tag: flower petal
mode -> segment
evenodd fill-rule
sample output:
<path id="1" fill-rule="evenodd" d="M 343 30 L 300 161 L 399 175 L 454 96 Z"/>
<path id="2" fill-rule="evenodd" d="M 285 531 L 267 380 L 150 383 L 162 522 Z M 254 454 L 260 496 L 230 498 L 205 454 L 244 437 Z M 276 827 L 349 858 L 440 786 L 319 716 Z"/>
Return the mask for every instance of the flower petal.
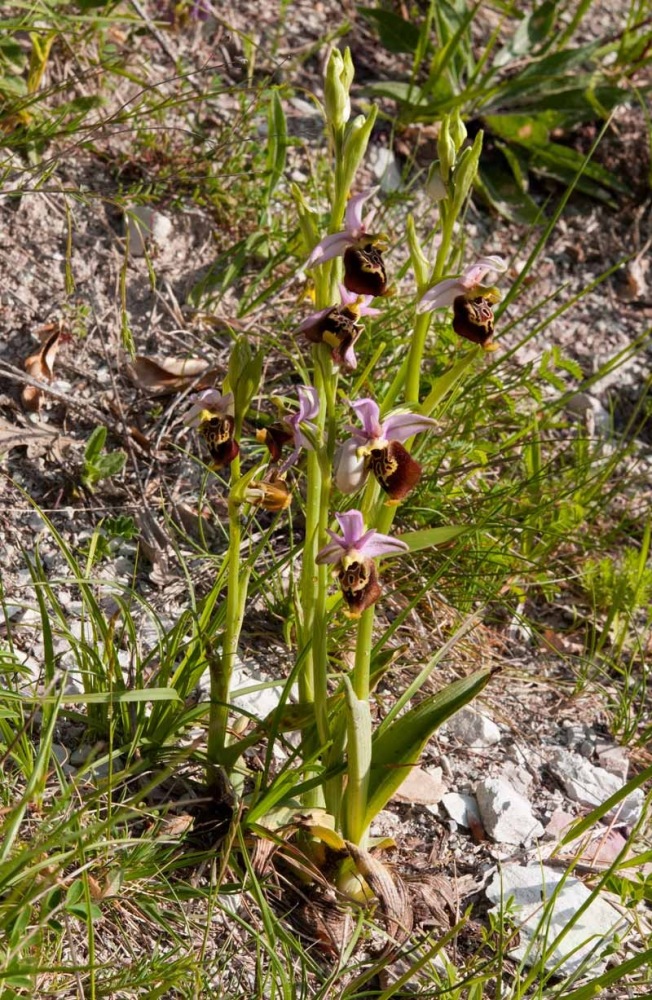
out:
<path id="1" fill-rule="evenodd" d="M 342 256 L 347 247 L 351 244 L 352 240 L 348 231 L 343 231 L 335 234 L 328 235 L 321 240 L 313 249 L 308 259 L 306 266 L 310 268 L 339 256 Z"/>
<path id="2" fill-rule="evenodd" d="M 409 546 L 398 538 L 392 537 L 378 532 L 374 532 L 373 537 L 365 541 L 364 546 L 358 545 L 357 550 L 366 557 L 372 558 L 376 558 L 382 555 L 396 555 L 404 552 L 409 551 Z"/>
<path id="3" fill-rule="evenodd" d="M 308 330 L 331 312 L 334 307 L 327 307 L 327 308 L 314 312 L 304 319 L 301 324 L 297 328 L 297 332 L 301 333 Z"/>
<path id="4" fill-rule="evenodd" d="M 437 424 L 434 419 L 409 412 L 398 412 L 389 415 L 383 422 L 382 427 L 383 436 L 389 441 L 404 442 L 414 435 L 429 430 Z"/>
<path id="5" fill-rule="evenodd" d="M 309 421 L 317 417 L 319 413 L 320 404 L 317 388 L 310 386 L 298 386 L 299 411 L 297 415 L 300 422 Z"/>
<path id="6" fill-rule="evenodd" d="M 377 403 L 373 400 L 369 398 L 364 398 L 350 405 L 363 426 L 364 433 L 368 440 L 372 440 L 382 435 L 382 427 L 379 418 L 379 408 Z"/>
<path id="7" fill-rule="evenodd" d="M 320 550 L 316 556 L 316 561 L 318 564 L 331 563 L 337 563 L 341 561 L 344 550 L 343 546 L 337 541 L 333 541 Z"/>
<path id="8" fill-rule="evenodd" d="M 467 267 L 464 271 L 461 280 L 464 285 L 467 289 L 483 281 L 488 272 L 492 272 L 503 273 L 507 268 L 507 263 L 502 257 L 495 255 L 481 257 L 473 264 Z"/>
<path id="9" fill-rule="evenodd" d="M 356 544 L 364 532 L 364 521 L 362 513 L 358 510 L 354 509 L 341 514 L 337 513 L 335 516 L 342 532 L 342 539 L 347 549 L 356 548 Z"/>
<path id="10" fill-rule="evenodd" d="M 346 368 L 350 371 L 354 371 L 357 366 L 357 358 L 355 352 L 353 343 L 351 342 L 341 354 L 341 359 L 344 366 Z"/>
<path id="11" fill-rule="evenodd" d="M 373 300 L 373 296 L 369 295 L 366 295 L 362 297 L 365 301 L 359 303 L 357 310 L 359 316 L 377 316 L 381 314 L 382 310 L 370 306 L 367 304 Z"/>
<path id="12" fill-rule="evenodd" d="M 366 480 L 367 476 L 364 458 L 358 456 L 358 442 L 352 438 L 340 445 L 335 456 L 335 472 L 334 477 L 336 486 L 342 493 L 349 494 L 356 492 Z"/>
<path id="13" fill-rule="evenodd" d="M 445 307 L 452 305 L 456 297 L 466 292 L 468 286 L 460 279 L 449 278 L 437 283 L 429 290 L 424 295 L 417 306 L 417 312 L 422 313 Z"/>
<path id="14" fill-rule="evenodd" d="M 362 221 L 362 204 L 376 193 L 379 187 L 373 187 L 350 198 L 348 202 L 345 214 L 345 231 L 356 239 L 365 231 L 365 227 Z M 371 220 L 371 214 L 367 219 L 368 224 Z"/>
<path id="15" fill-rule="evenodd" d="M 193 404 L 184 417 L 184 423 L 193 427 L 197 427 L 201 421 L 200 414 L 207 410 L 216 415 L 222 416 L 233 415 L 234 398 L 232 393 L 222 394 L 216 389 L 207 389 L 190 397 Z"/>

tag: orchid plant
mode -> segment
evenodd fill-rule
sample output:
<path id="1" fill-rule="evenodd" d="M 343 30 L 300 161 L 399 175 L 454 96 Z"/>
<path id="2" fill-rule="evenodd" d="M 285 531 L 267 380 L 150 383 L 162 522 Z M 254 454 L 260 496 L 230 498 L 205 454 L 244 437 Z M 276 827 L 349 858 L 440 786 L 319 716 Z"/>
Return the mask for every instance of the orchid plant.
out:
<path id="1" fill-rule="evenodd" d="M 423 467 L 412 455 L 414 443 L 437 430 L 436 406 L 472 363 L 492 346 L 497 288 L 481 284 L 489 272 L 504 273 L 505 261 L 494 255 L 482 257 L 455 277 L 445 277 L 451 263 L 454 230 L 477 169 L 482 138 L 466 146 L 466 132 L 458 116 L 445 117 L 440 132 L 438 164 L 429 173 L 438 177 L 439 236 L 435 261 L 431 265 L 409 220 L 408 241 L 417 287 L 416 319 L 409 352 L 382 398 L 347 399 L 348 379 L 357 366 L 356 348 L 364 329 L 362 319 L 377 319 L 383 310 L 372 302 L 391 293 L 386 264 L 387 236 L 371 231 L 375 210 L 362 210 L 379 192 L 374 188 L 350 194 L 375 118 L 375 111 L 350 121 L 350 95 L 353 67 L 348 52 L 334 52 L 327 68 L 325 107 L 334 162 L 329 234 L 319 238 L 318 217 L 294 191 L 306 250 L 305 266 L 314 283 L 316 309 L 294 331 L 311 344 L 311 363 L 299 367 L 310 379 L 297 388 L 297 405 L 255 434 L 264 456 L 246 473 L 240 473 L 242 438 L 250 403 L 258 391 L 263 358 L 252 354 L 244 337 L 236 341 L 225 385 L 196 396 L 185 421 L 198 429 L 210 452 L 212 468 L 230 476 L 226 623 L 221 652 L 212 667 L 208 754 L 210 764 L 234 770 L 242 752 L 257 736 L 236 738 L 229 728 L 229 688 L 246 603 L 249 571 L 240 561 L 244 543 L 241 508 L 263 509 L 281 515 L 292 503 L 294 485 L 305 475 L 302 559 L 294 612 L 302 760 L 306 769 L 305 787 L 298 786 L 305 807 L 320 810 L 349 842 L 365 846 L 372 820 L 406 776 L 434 729 L 485 686 L 490 672 L 481 671 L 408 709 L 400 716 L 391 713 L 375 734 L 371 727 L 370 695 L 380 675 L 371 668 L 376 605 L 383 599 L 379 560 L 411 558 L 419 549 L 449 541 L 464 530 L 458 525 L 392 533 L 397 507 L 419 483 Z M 422 399 L 420 378 L 432 313 L 453 306 L 453 330 L 477 346 Z M 336 679 L 331 670 L 328 648 L 333 619 L 343 611 L 354 633 L 355 661 L 348 675 Z M 273 782 L 249 803 L 249 815 L 258 820 L 298 791 Z M 343 425 L 341 399 L 346 399 L 358 422 Z M 361 492 L 358 509 L 345 509 L 347 495 Z M 409 696 L 415 695 L 431 671 L 428 666 Z M 334 575 L 340 597 L 330 592 Z"/>

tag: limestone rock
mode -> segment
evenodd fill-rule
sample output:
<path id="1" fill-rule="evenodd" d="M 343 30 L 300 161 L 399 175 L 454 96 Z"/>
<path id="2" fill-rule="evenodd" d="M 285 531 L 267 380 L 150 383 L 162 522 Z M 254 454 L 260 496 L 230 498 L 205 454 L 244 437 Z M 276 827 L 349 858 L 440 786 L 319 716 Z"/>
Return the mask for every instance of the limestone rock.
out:
<path id="1" fill-rule="evenodd" d="M 519 926 L 520 944 L 509 953 L 512 957 L 525 960 L 526 964 L 532 965 L 545 953 L 545 968 L 567 976 L 577 971 L 584 961 L 588 960 L 592 973 L 597 975 L 606 968 L 607 958 L 603 956 L 615 933 L 622 933 L 630 923 L 605 899 L 596 894 L 586 909 L 558 944 L 555 940 L 568 926 L 570 920 L 593 894 L 581 881 L 571 876 L 567 877 L 553 904 L 546 905 L 565 873 L 537 864 L 527 866 L 507 865 L 497 872 L 487 890 L 487 896 L 494 905 L 493 912 L 504 910 L 511 898 L 510 919 Z"/>
<path id="2" fill-rule="evenodd" d="M 481 818 L 486 831 L 496 842 L 512 845 L 526 844 L 534 838 L 540 837 L 544 831 L 543 827 L 533 814 L 531 806 L 527 799 L 514 789 L 510 783 L 502 777 L 484 779 L 478 783 L 475 790 Z"/>

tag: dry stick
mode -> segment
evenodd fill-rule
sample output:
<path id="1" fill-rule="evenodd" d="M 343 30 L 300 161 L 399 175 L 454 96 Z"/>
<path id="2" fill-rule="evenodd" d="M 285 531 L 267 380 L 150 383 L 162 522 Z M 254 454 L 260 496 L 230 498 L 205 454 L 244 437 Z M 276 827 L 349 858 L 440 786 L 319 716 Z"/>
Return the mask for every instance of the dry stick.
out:
<path id="1" fill-rule="evenodd" d="M 114 433 L 120 434 L 120 430 L 116 421 L 110 420 L 105 413 L 88 403 L 55 389 L 47 383 L 25 373 L 15 366 L 4 362 L 0 366 L 0 376 L 4 376 L 16 382 L 37 388 L 45 394 L 49 395 L 58 401 L 64 403 L 72 409 L 92 416 L 96 420 Z"/>

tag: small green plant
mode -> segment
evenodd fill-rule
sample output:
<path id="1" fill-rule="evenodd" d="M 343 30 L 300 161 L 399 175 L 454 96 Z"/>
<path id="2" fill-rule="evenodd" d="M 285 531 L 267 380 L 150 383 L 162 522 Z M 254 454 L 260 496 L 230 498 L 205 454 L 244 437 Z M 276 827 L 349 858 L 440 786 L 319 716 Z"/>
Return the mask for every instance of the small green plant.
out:
<path id="1" fill-rule="evenodd" d="M 107 427 L 100 426 L 93 431 L 87 442 L 84 453 L 84 466 L 81 477 L 81 482 L 84 487 L 92 492 L 101 480 L 117 475 L 122 471 L 126 461 L 126 453 L 120 449 L 104 453 L 107 435 Z"/>

